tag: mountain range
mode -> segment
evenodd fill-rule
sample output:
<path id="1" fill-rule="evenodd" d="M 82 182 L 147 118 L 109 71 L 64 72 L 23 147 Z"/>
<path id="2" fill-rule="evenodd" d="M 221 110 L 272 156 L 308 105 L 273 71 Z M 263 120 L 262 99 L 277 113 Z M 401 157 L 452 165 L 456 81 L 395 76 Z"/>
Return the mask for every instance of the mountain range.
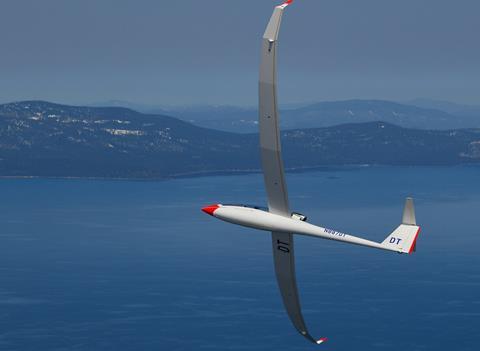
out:
<path id="1" fill-rule="evenodd" d="M 203 128 L 169 116 L 158 114 L 144 114 L 126 108 L 114 107 L 82 107 L 62 105 L 39 101 L 27 101 L 0 105 L 0 176 L 81 177 L 157 179 L 204 174 L 259 171 L 258 134 L 240 134 Z M 281 132 L 286 168 L 293 170 L 309 169 L 327 166 L 376 164 L 381 165 L 451 165 L 476 163 L 480 161 L 480 129 L 440 130 L 426 130 L 406 128 L 382 121 L 353 123 L 321 128 L 288 129 Z"/>
<path id="2" fill-rule="evenodd" d="M 407 128 L 424 129 L 435 129 L 442 130 L 464 128 L 480 128 L 480 107 L 458 105 L 450 103 L 423 99 L 419 99 L 408 103 L 401 103 L 379 100 L 353 100 L 313 103 L 292 107 L 281 107 L 281 129 L 290 129 L 328 127 L 342 124 L 381 121 Z M 178 107 L 165 109 L 151 108 L 145 110 L 155 113 L 171 115 L 199 126 L 220 130 L 241 133 L 253 133 L 257 131 L 258 114 L 256 109 L 231 106 L 193 106 L 191 107 Z"/>

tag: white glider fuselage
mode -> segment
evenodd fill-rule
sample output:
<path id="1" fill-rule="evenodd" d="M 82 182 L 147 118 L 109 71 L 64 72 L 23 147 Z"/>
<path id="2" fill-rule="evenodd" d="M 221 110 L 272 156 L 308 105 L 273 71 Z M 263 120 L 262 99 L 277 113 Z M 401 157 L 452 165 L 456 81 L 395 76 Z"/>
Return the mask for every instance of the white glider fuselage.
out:
<path id="1" fill-rule="evenodd" d="M 276 232 L 293 233 L 303 235 L 316 237 L 359 245 L 374 248 L 401 253 L 410 253 L 413 249 L 409 246 L 406 251 L 402 245 L 387 245 L 354 236 L 334 230 L 313 225 L 304 221 L 295 218 L 282 216 L 255 208 L 244 206 L 223 205 L 219 204 L 205 207 L 203 211 L 221 220 L 242 226 L 270 232 Z M 414 231 L 418 231 L 417 226 Z"/>

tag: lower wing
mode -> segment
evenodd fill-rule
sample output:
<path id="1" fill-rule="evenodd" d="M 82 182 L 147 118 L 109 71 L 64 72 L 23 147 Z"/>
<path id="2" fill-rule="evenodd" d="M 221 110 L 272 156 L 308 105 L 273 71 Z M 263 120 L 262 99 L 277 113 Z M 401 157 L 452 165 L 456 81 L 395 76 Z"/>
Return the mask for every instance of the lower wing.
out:
<path id="1" fill-rule="evenodd" d="M 296 281 L 293 234 L 272 232 L 272 238 L 274 262 L 276 275 L 279 287 L 286 310 L 294 326 L 300 334 L 310 341 L 316 344 L 322 344 L 327 340 L 326 338 L 316 339 L 311 336 L 308 331 L 303 318 Z"/>

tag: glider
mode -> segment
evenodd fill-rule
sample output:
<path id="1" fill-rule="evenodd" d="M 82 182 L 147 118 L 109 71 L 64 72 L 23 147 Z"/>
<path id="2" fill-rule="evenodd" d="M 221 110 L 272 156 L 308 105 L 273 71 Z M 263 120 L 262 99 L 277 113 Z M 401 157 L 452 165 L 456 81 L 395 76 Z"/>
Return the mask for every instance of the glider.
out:
<path id="1" fill-rule="evenodd" d="M 274 263 L 278 284 L 285 307 L 292 323 L 298 332 L 310 341 L 316 344 L 323 344 L 328 339 L 324 338 L 317 339 L 311 336 L 308 330 L 302 314 L 298 290 L 296 284 L 293 234 L 304 235 L 353 244 L 400 253 L 411 253 L 415 251 L 417 238 L 421 228 L 416 223 L 413 199 L 407 198 L 403 214 L 402 224 L 395 229 L 382 243 L 375 242 L 338 231 L 313 225 L 306 222 L 306 216 L 290 211 L 281 150 L 279 127 L 279 120 L 276 85 L 276 55 L 279 32 L 284 9 L 294 1 L 290 0 L 276 7 L 270 20 L 263 38 L 259 85 L 259 120 L 261 155 L 265 186 L 268 199 L 268 210 L 245 205 L 235 205 L 217 204 L 208 206 L 201 209 L 206 213 L 221 220 L 246 227 L 272 232 L 272 239 Z"/>

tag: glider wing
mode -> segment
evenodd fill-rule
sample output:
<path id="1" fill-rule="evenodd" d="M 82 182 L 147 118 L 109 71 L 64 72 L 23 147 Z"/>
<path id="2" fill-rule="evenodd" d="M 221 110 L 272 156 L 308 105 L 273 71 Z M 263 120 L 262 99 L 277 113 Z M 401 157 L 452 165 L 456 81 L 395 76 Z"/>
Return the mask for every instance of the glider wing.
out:
<path id="1" fill-rule="evenodd" d="M 281 152 L 276 83 L 276 54 L 279 31 L 284 10 L 293 0 L 289 0 L 285 3 L 276 7 L 263 37 L 259 87 L 259 116 L 261 157 L 269 208 L 269 212 L 283 216 L 290 217 L 287 188 L 285 179 L 283 162 Z M 315 344 L 320 344 L 326 341 L 325 338 L 317 340 L 310 335 L 306 327 L 302 314 L 295 274 L 294 243 L 292 234 L 272 232 L 272 240 L 275 270 L 279 287 L 286 310 L 294 326 L 302 335 Z"/>

